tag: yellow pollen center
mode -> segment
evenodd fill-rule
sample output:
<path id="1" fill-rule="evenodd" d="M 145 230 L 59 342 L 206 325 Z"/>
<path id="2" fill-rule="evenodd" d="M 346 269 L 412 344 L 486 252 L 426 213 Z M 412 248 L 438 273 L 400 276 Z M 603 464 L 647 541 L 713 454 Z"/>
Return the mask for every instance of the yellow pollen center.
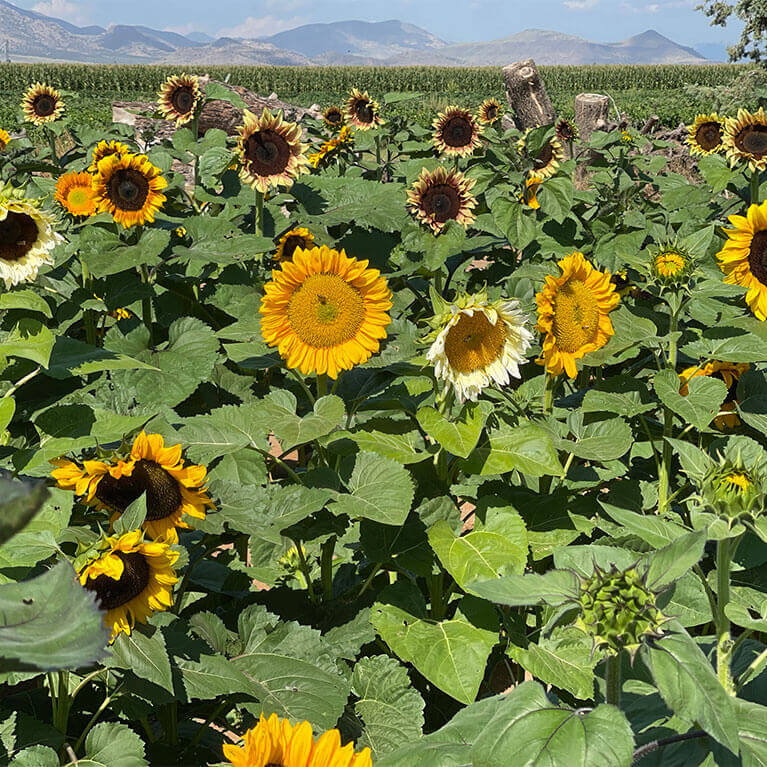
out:
<path id="1" fill-rule="evenodd" d="M 330 274 L 316 274 L 308 277 L 292 295 L 288 308 L 288 318 L 293 330 L 302 341 L 313 348 L 327 348 L 337 346 L 354 338 L 363 323 L 365 316 L 365 305 L 360 292 L 338 275 Z"/>
<path id="2" fill-rule="evenodd" d="M 676 276 L 684 267 L 684 259 L 679 253 L 673 252 L 668 252 L 657 255 L 655 264 L 657 271 L 661 276 L 668 277 Z"/>
<path id="3" fill-rule="evenodd" d="M 90 209 L 92 197 L 92 193 L 91 190 L 84 187 L 76 187 L 71 190 L 67 196 L 67 200 L 70 208 L 75 211 L 86 211 Z"/>
<path id="4" fill-rule="evenodd" d="M 581 279 L 571 279 L 559 288 L 554 303 L 554 312 L 553 333 L 556 339 L 558 348 L 563 352 L 574 353 L 595 340 L 599 324 L 599 311 L 597 299 L 591 290 Z"/>
<path id="5" fill-rule="evenodd" d="M 446 336 L 445 351 L 450 366 L 459 373 L 469 373 L 483 369 L 500 358 L 507 338 L 506 327 L 503 321 L 498 317 L 496 324 L 492 325 L 484 313 L 475 311 L 473 315 L 462 314 L 457 323 L 451 327 Z"/>

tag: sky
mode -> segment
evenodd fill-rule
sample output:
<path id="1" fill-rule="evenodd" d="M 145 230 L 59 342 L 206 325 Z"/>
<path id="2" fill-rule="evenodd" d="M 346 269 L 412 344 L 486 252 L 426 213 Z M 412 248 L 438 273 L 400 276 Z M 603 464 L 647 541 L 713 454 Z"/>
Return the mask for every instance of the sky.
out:
<path id="1" fill-rule="evenodd" d="M 615 42 L 652 28 L 681 44 L 730 43 L 738 38 L 738 27 L 711 27 L 702 12 L 694 10 L 701 0 L 384 0 L 198 0 L 23 0 L 10 0 L 14 4 L 81 25 L 138 24 L 185 33 L 200 31 L 212 36 L 255 37 L 272 34 L 307 23 L 356 19 L 368 21 L 399 20 L 416 24 L 448 42 L 484 41 L 507 36 L 528 28 L 550 29 L 601 42 Z"/>

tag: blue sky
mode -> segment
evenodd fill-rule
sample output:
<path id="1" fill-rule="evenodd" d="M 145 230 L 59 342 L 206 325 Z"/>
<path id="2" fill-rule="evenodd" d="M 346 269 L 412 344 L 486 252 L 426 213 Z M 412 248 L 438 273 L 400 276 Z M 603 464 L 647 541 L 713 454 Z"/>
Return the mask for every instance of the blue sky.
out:
<path id="1" fill-rule="evenodd" d="M 601 42 L 617 41 L 652 27 L 681 44 L 730 43 L 737 37 L 737 28 L 711 28 L 704 14 L 694 9 L 700 0 L 386 0 L 231 0 L 63 0 L 10 0 L 15 4 L 80 24 L 96 24 L 107 26 L 112 23 L 139 24 L 186 33 L 197 30 L 214 36 L 223 35 L 253 37 L 270 34 L 306 23 L 352 19 L 379 21 L 395 18 L 419 25 L 447 41 L 475 41 L 495 39 L 529 28 L 544 28 L 577 35 Z"/>

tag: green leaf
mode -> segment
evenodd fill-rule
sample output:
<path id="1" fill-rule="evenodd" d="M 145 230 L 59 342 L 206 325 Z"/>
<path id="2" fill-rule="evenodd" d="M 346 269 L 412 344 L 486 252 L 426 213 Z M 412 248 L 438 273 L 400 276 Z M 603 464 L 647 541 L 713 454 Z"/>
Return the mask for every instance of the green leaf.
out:
<path id="1" fill-rule="evenodd" d="M 59 767 L 60 763 L 57 753 L 52 748 L 40 745 L 36 745 L 25 749 L 17 754 L 8 767 Z"/>
<path id="2" fill-rule="evenodd" d="M 91 275 L 97 278 L 102 278 L 128 270 L 134 270 L 141 265 L 154 266 L 160 263 L 160 256 L 170 243 L 170 232 L 159 228 L 145 228 L 137 244 L 126 244 L 118 236 L 99 227 L 86 227 L 80 235 L 79 241 L 82 257 Z"/>
<path id="3" fill-rule="evenodd" d="M 767 707 L 756 703 L 740 699 L 736 699 L 735 703 L 738 716 L 738 724 L 742 763 L 744 767 L 763 767 L 767 762 Z"/>
<path id="4" fill-rule="evenodd" d="M 422 736 L 424 702 L 417 690 L 411 684 L 407 671 L 396 659 L 385 656 L 375 656 L 361 658 L 355 665 L 352 680 L 352 692 L 356 699 L 354 705 L 355 712 L 364 725 L 364 730 L 357 747 L 369 746 L 376 757 L 395 750 L 404 743 L 416 741 Z"/>
<path id="5" fill-rule="evenodd" d="M 709 472 L 714 467 L 715 463 L 710 456 L 699 448 L 690 443 L 667 437 L 666 440 L 672 447 L 674 451 L 679 457 L 683 471 L 693 480 L 702 480 Z"/>
<path id="6" fill-rule="evenodd" d="M 129 635 L 121 633 L 112 646 L 112 656 L 107 664 L 108 666 L 130 670 L 142 679 L 149 681 L 172 693 L 173 689 L 172 673 L 164 636 L 160 630 L 156 629 L 140 630 L 136 629 Z"/>
<path id="7" fill-rule="evenodd" d="M 57 379 L 63 379 L 74 376 L 84 376 L 103 371 L 136 369 L 157 370 L 155 366 L 132 358 L 128 356 L 92 346 L 72 338 L 60 336 L 56 340 L 50 358 L 48 375 Z"/>
<path id="8" fill-rule="evenodd" d="M 296 397 L 286 389 L 273 392 L 259 403 L 259 413 L 264 423 L 269 424 L 275 435 L 282 443 L 284 448 L 305 444 L 328 434 L 340 425 L 345 415 L 344 401 L 335 395 L 328 395 L 317 400 L 311 413 L 301 418 L 296 415 Z"/>
<path id="9" fill-rule="evenodd" d="M 719 155 L 710 155 L 699 158 L 698 163 L 698 169 L 708 185 L 712 187 L 712 191 L 716 194 L 720 193 L 726 188 L 736 175 L 736 172 L 732 170 L 724 157 Z"/>
<path id="10" fill-rule="evenodd" d="M 38 577 L 24 582 L 4 584 L 0 586 L 0 652 L 1 664 L 3 671 L 40 669 L 49 670 L 87 666 L 105 657 L 108 634 L 102 620 L 102 613 L 96 608 L 93 593 L 82 588 L 71 566 L 62 562 Z"/>
<path id="11" fill-rule="evenodd" d="M 586 425 L 577 436 L 576 441 L 562 440 L 557 444 L 561 449 L 566 450 L 577 457 L 591 461 L 605 462 L 621 458 L 631 447 L 634 442 L 634 435 L 629 425 L 618 417 Z"/>
<path id="12" fill-rule="evenodd" d="M 231 165 L 233 158 L 232 152 L 223 147 L 212 147 L 203 154 L 199 160 L 199 167 L 200 179 L 205 186 L 211 187 L 215 185 L 218 181 L 219 176 Z"/>
<path id="13" fill-rule="evenodd" d="M 561 175 L 548 180 L 541 186 L 541 205 L 548 216 L 560 223 L 568 216 L 573 206 L 574 186 L 572 178 L 568 175 Z"/>
<path id="14" fill-rule="evenodd" d="M 658 591 L 669 585 L 681 577 L 700 560 L 703 555 L 706 539 L 706 531 L 698 531 L 680 537 L 661 550 L 648 555 L 647 559 L 648 563 L 647 580 L 648 587 L 653 590 Z"/>
<path id="15" fill-rule="evenodd" d="M 462 458 L 467 458 L 476 445 L 489 415 L 492 410 L 492 406 L 489 402 L 484 401 L 476 403 L 467 403 L 462 409 L 456 421 L 451 421 L 434 408 L 427 406 L 419 409 L 416 416 L 421 427 L 447 451 Z"/>
<path id="16" fill-rule="evenodd" d="M 620 508 L 600 500 L 600 504 L 610 517 L 628 531 L 655 547 L 663 547 L 684 535 L 689 531 L 678 523 L 650 514 L 646 515 Z"/>
<path id="17" fill-rule="evenodd" d="M 534 211 L 526 211 L 521 202 L 506 196 L 499 196 L 492 202 L 491 211 L 495 224 L 504 234 L 509 243 L 514 247 L 523 250 L 535 239 L 537 230 Z"/>
<path id="18" fill-rule="evenodd" d="M 50 493 L 43 482 L 23 482 L 6 478 L 0 474 L 0 524 L 0 546 L 25 527 L 32 518 L 39 512 Z"/>
<path id="19" fill-rule="evenodd" d="M 544 574 L 508 575 L 495 580 L 481 581 L 470 584 L 472 591 L 491 602 L 513 606 L 535 605 L 545 603 L 554 606 L 561 605 L 577 596 L 578 592 L 578 579 L 573 572 L 552 570 Z"/>
<path id="20" fill-rule="evenodd" d="M 39 321 L 28 318 L 22 318 L 1 342 L 2 356 L 7 357 L 19 357 L 33 361 L 43 367 L 47 368 L 55 340 L 53 332 Z"/>
<path id="21" fill-rule="evenodd" d="M 234 663 L 221 655 L 202 655 L 198 661 L 180 659 L 176 661 L 176 665 L 181 671 L 183 686 L 188 700 L 212 700 L 222 695 L 243 694 L 254 696 L 254 688 L 252 683 Z"/>
<path id="22" fill-rule="evenodd" d="M 7 396 L 0 399 L 0 442 L 2 442 L 4 433 L 7 428 L 10 424 L 16 411 L 16 406 L 14 398 L 9 396 Z"/>
<path id="23" fill-rule="evenodd" d="M 689 384 L 689 392 L 685 397 L 679 393 L 680 385 L 680 378 L 673 370 L 663 370 L 656 374 L 653 385 L 658 396 L 664 405 L 699 430 L 704 430 L 718 413 L 727 396 L 727 388 L 723 381 L 709 377 L 700 376 L 691 380 Z"/>
<path id="24" fill-rule="evenodd" d="M 330 509 L 336 514 L 346 514 L 352 518 L 362 517 L 385 524 L 398 526 L 403 524 L 411 509 L 414 497 L 414 485 L 409 472 L 400 464 L 372 453 L 361 452 L 358 456 L 348 486 L 350 494 L 336 494 L 336 500 Z"/>
<path id="25" fill-rule="evenodd" d="M 85 744 L 85 757 L 78 759 L 78 767 L 145 767 L 149 764 L 145 758 L 144 743 L 140 736 L 125 724 L 103 722 L 93 727 L 86 737 Z"/>
<path id="26" fill-rule="evenodd" d="M 205 86 L 205 98 L 210 101 L 215 100 L 222 100 L 230 103 L 239 109 L 244 109 L 249 108 L 247 104 L 237 92 L 230 88 L 222 84 L 215 81 L 210 81 Z M 194 137 L 190 135 L 190 139 L 194 141 Z"/>
<path id="27" fill-rule="evenodd" d="M 49 305 L 43 298 L 31 290 L 23 289 L 4 293 L 0 297 L 0 310 L 5 310 L 22 309 L 28 311 L 42 313 L 48 318 L 52 318 L 52 313 Z"/>
<path id="28" fill-rule="evenodd" d="M 128 506 L 113 526 L 116 534 L 120 535 L 128 533 L 141 527 L 147 516 L 146 491 L 141 496 L 131 503 Z"/>

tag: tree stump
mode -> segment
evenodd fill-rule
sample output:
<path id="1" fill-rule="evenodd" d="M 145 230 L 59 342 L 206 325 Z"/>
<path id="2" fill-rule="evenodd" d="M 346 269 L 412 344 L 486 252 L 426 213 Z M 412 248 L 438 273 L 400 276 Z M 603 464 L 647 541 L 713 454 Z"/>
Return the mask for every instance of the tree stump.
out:
<path id="1" fill-rule="evenodd" d="M 609 113 L 609 97 L 598 94 L 581 93 L 575 97 L 575 122 L 578 128 L 581 141 L 587 142 L 594 130 L 604 129 L 607 125 Z"/>
<path id="2" fill-rule="evenodd" d="M 514 63 L 503 68 L 508 103 L 514 114 L 514 121 L 518 129 L 522 131 L 533 128 L 554 123 L 556 119 L 556 114 L 533 59 Z"/>

